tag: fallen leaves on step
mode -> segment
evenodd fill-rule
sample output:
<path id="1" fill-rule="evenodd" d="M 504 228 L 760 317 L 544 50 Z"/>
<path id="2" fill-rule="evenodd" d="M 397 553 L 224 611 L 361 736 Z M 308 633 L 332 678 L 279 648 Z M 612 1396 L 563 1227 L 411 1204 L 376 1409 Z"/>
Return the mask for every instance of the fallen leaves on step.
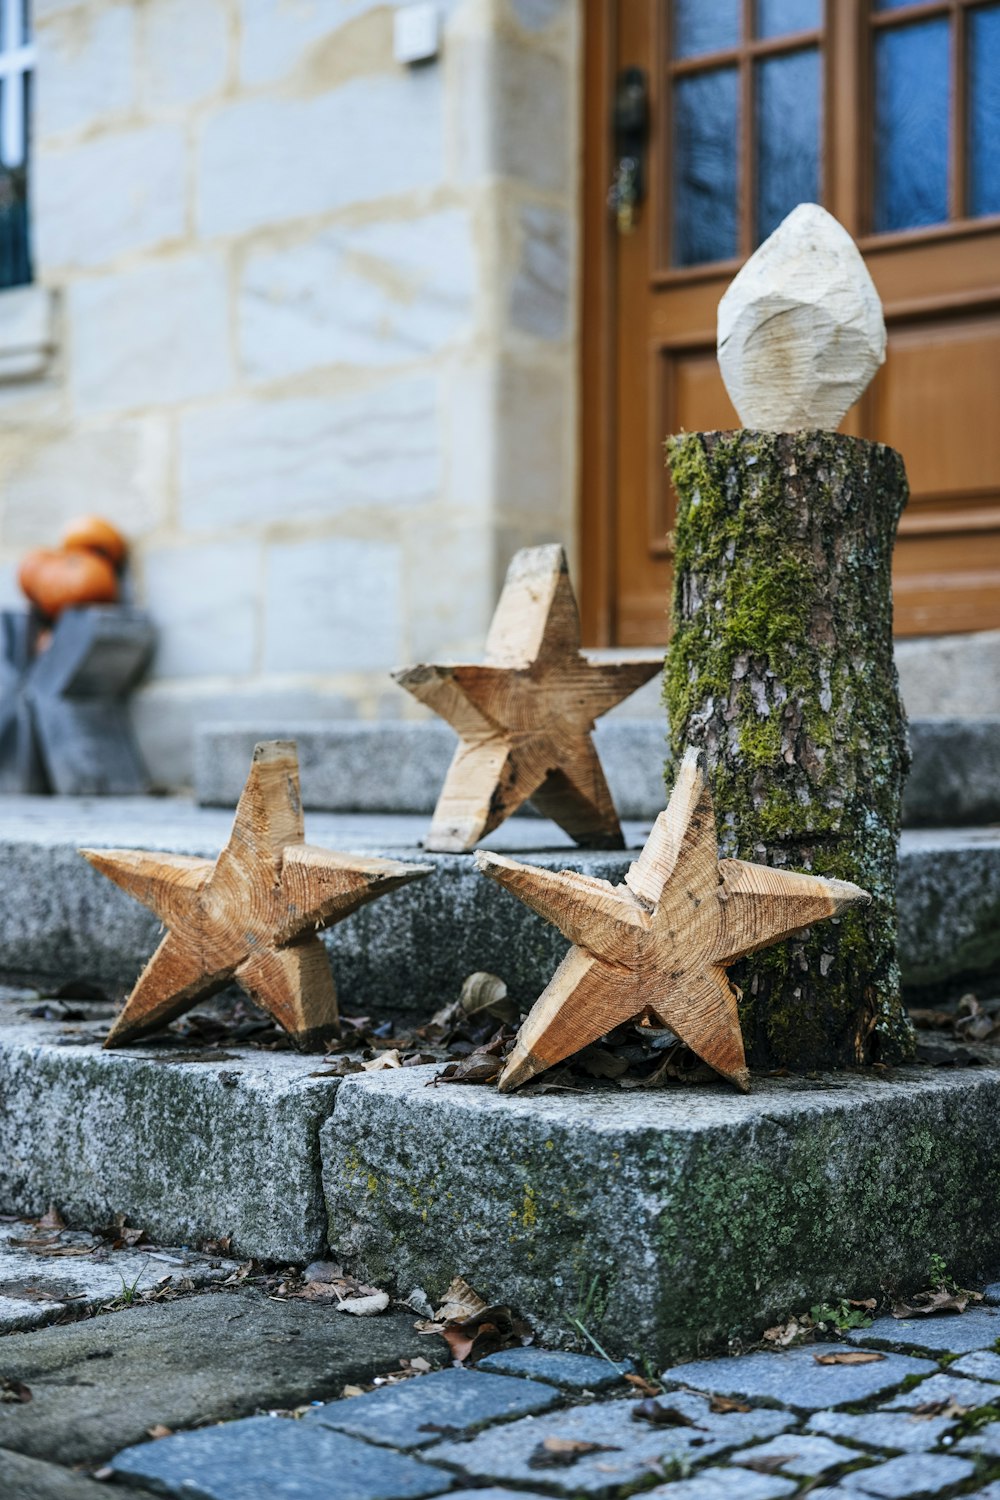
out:
<path id="1" fill-rule="evenodd" d="M 749 1413 L 752 1409 L 749 1403 L 737 1400 L 720 1395 L 713 1394 L 710 1399 L 709 1406 L 710 1412 L 714 1414 Z"/>
<path id="2" fill-rule="evenodd" d="M 631 1420 L 645 1422 L 655 1426 L 687 1427 L 706 1430 L 674 1406 L 665 1406 L 658 1399 L 650 1398 L 637 1402 L 631 1409 Z"/>
<path id="3" fill-rule="evenodd" d="M 623 1379 L 643 1396 L 654 1397 L 662 1394 L 662 1387 L 642 1376 L 634 1373 L 626 1373 Z"/>
<path id="4" fill-rule="evenodd" d="M 787 1347 L 812 1337 L 815 1331 L 815 1324 L 807 1314 L 799 1317 L 792 1317 L 787 1322 L 773 1326 L 765 1330 L 762 1336 L 764 1341 L 778 1347 Z"/>
<path id="5" fill-rule="evenodd" d="M 911 1412 L 911 1417 L 919 1420 L 930 1420 L 935 1418 L 944 1417 L 950 1419 L 957 1419 L 964 1416 L 975 1407 L 959 1404 L 952 1395 L 941 1399 L 925 1402 L 913 1408 Z"/>
<path id="6" fill-rule="evenodd" d="M 885 1360 L 885 1355 L 874 1351 L 854 1350 L 839 1350 L 827 1353 L 815 1353 L 813 1357 L 816 1363 L 820 1365 L 861 1365 Z"/>
<path id="7" fill-rule="evenodd" d="M 795 1460 L 799 1455 L 795 1452 L 782 1453 L 735 1460 L 741 1468 L 747 1469 L 761 1474 L 770 1475 L 777 1474 L 787 1464 Z"/>
<path id="8" fill-rule="evenodd" d="M 388 1308 L 390 1301 L 389 1295 L 383 1291 L 377 1291 L 367 1296 L 345 1298 L 336 1305 L 338 1311 L 356 1316 L 372 1316 L 382 1313 Z"/>
<path id="9" fill-rule="evenodd" d="M 583 1440 L 548 1437 L 538 1444 L 528 1459 L 528 1466 L 534 1469 L 559 1468 L 570 1466 L 586 1455 L 603 1452 L 614 1452 L 621 1451 L 617 1447 Z"/>
<path id="10" fill-rule="evenodd" d="M 519 1020 L 519 1007 L 509 998 L 507 984 L 502 978 L 494 974 L 480 971 L 469 975 L 463 983 L 459 1002 L 463 1011 L 470 1017 L 482 1017 L 485 1012 L 494 1020 L 513 1025 Z"/>
<path id="11" fill-rule="evenodd" d="M 415 1326 L 418 1332 L 439 1335 L 447 1342 L 455 1363 L 474 1362 L 490 1353 L 531 1342 L 532 1335 L 529 1326 L 506 1305 L 489 1305 L 462 1277 L 454 1277 L 432 1319 L 418 1321 Z"/>
<path id="12" fill-rule="evenodd" d="M 391 1069 L 403 1068 L 403 1060 L 398 1047 L 376 1053 L 374 1057 L 362 1063 L 361 1067 L 365 1071 L 373 1072 Z"/>
<path id="13" fill-rule="evenodd" d="M 21 1382 L 11 1378 L 0 1379 L 0 1403 L 8 1403 L 21 1404 L 30 1402 L 33 1398 L 32 1392 L 28 1386 Z"/>
<path id="14" fill-rule="evenodd" d="M 892 1306 L 892 1316 L 897 1319 L 905 1319 L 938 1315 L 954 1315 L 963 1313 L 970 1302 L 981 1302 L 982 1294 L 947 1286 L 940 1286 L 917 1293 L 908 1300 L 901 1300 Z"/>
<path id="15" fill-rule="evenodd" d="M 158 1423 L 146 1429 L 147 1434 L 151 1439 L 156 1440 L 172 1436 L 174 1430 L 162 1423 Z"/>
<path id="16" fill-rule="evenodd" d="M 325 1305 L 332 1305 L 336 1310 L 355 1316 L 373 1316 L 384 1312 L 390 1305 L 390 1294 L 379 1288 L 368 1285 L 347 1274 L 334 1262 L 313 1262 L 300 1277 L 292 1272 L 279 1283 L 273 1294 L 276 1299 L 305 1300 Z"/>

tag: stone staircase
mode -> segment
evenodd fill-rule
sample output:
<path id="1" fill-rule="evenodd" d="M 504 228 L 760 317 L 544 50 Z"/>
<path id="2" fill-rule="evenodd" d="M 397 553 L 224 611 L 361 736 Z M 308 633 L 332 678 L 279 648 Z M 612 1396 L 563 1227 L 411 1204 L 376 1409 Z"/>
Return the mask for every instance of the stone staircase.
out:
<path id="1" fill-rule="evenodd" d="M 79 846 L 136 846 L 213 856 L 224 843 L 254 742 L 269 729 L 211 726 L 198 737 L 197 800 L 0 798 L 5 917 L 0 927 L 0 972 L 15 986 L 0 1003 L 0 1212 L 38 1212 L 55 1200 L 69 1222 L 88 1226 L 122 1213 L 160 1241 L 193 1245 L 231 1235 L 234 1254 L 304 1262 L 324 1249 L 404 1293 L 417 1283 L 434 1299 L 455 1273 L 470 1278 L 486 1298 L 517 1303 L 549 1339 L 574 1338 L 579 1317 L 613 1352 L 664 1357 L 731 1333 L 747 1334 L 798 1302 L 921 1276 L 931 1250 L 968 1278 L 1000 1265 L 1000 1227 L 994 1211 L 1000 1168 L 994 1123 L 1000 1099 L 1000 1068 L 899 1070 L 891 1083 L 877 1077 L 759 1078 L 748 1101 L 721 1086 L 498 1097 L 492 1090 L 432 1085 L 437 1065 L 337 1079 L 310 1057 L 225 1044 L 217 1051 L 145 1045 L 105 1054 L 89 1021 L 39 1018 L 35 987 L 87 981 L 121 998 L 159 938 L 155 918 L 79 859 Z M 433 863 L 435 873 L 326 933 L 345 1012 L 423 1018 L 455 997 L 470 971 L 498 972 L 525 1005 L 542 990 L 566 946 L 553 929 L 476 874 L 469 856 L 424 854 L 418 846 L 453 740 L 437 725 L 281 725 L 280 736 L 298 738 L 310 842 Z M 1000 971 L 1000 827 L 1000 720 L 917 720 L 900 869 L 900 943 L 905 982 L 917 996 L 964 984 L 984 990 Z M 576 849 L 554 826 L 527 815 L 509 820 L 489 845 L 541 863 L 619 881 L 662 803 L 663 723 L 610 720 L 598 739 L 631 847 L 621 854 Z"/>

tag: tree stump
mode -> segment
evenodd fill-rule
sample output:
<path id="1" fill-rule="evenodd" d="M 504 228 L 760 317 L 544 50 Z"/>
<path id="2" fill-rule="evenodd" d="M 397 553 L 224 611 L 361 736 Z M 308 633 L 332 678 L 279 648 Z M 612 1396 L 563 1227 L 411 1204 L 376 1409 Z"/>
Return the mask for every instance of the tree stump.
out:
<path id="1" fill-rule="evenodd" d="M 718 819 L 721 851 L 729 856 L 851 882 L 872 893 L 873 902 L 754 958 L 752 976 L 739 964 L 730 976 L 743 990 L 741 1016 L 749 1062 L 754 1067 L 828 1068 L 902 1059 L 912 1051 L 912 1033 L 900 1000 L 895 898 L 902 787 L 909 756 L 892 647 L 891 557 L 896 527 L 908 492 L 901 456 L 883 445 L 824 431 L 778 432 L 735 431 L 683 435 L 668 441 L 669 460 L 680 502 L 677 521 L 672 641 L 664 674 L 672 751 L 668 784 L 689 744 L 703 750 Z"/>

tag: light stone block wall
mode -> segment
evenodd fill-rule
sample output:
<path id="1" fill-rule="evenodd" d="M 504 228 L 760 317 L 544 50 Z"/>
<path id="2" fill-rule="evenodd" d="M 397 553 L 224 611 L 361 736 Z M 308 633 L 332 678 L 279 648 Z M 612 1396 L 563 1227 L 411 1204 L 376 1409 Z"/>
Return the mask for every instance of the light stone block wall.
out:
<path id="1" fill-rule="evenodd" d="M 0 604 L 16 602 L 15 563 L 26 546 L 54 544 L 66 519 L 88 510 L 111 516 L 134 541 L 130 590 L 154 612 L 162 635 L 153 677 L 136 704 L 136 721 L 155 775 L 168 784 L 188 778 L 192 724 L 207 718 L 397 716 L 420 712 L 388 679 L 389 668 L 425 657 L 478 653 L 508 558 L 519 545 L 575 538 L 579 24 L 576 0 L 437 0 L 443 23 L 440 57 L 411 69 L 392 61 L 393 4 L 364 0 L 33 0 L 39 54 L 32 153 L 37 289 L 0 295 Z"/>

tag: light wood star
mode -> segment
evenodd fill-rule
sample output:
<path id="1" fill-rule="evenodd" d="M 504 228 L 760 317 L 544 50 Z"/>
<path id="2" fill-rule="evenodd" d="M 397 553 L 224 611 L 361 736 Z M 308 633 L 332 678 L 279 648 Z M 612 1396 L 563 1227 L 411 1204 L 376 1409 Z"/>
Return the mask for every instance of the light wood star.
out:
<path id="1" fill-rule="evenodd" d="M 574 944 L 524 1022 L 499 1081 L 501 1090 L 513 1089 L 585 1047 L 618 1025 L 644 1017 L 675 1032 L 699 1057 L 744 1092 L 750 1088 L 736 998 L 725 971 L 730 964 L 871 896 L 855 885 L 718 857 L 714 809 L 697 750 L 688 750 L 666 810 L 658 818 L 642 852 L 620 886 L 572 872 L 552 872 L 480 850 L 476 855 L 477 867 L 557 927 Z"/>
<path id="2" fill-rule="evenodd" d="M 168 930 L 128 998 L 104 1045 L 113 1047 L 160 1028 L 234 980 L 304 1048 L 320 1042 L 338 1030 L 337 998 L 328 956 L 316 932 L 339 921 L 369 902 L 431 872 L 431 867 L 335 853 L 305 844 L 296 745 L 275 740 L 257 745 L 228 844 L 216 860 L 134 850 L 80 850 L 93 866 L 156 913 Z"/>
<path id="3" fill-rule="evenodd" d="M 423 846 L 432 851 L 467 851 L 529 799 L 540 813 L 554 820 L 577 842 L 605 848 L 623 847 L 621 828 L 591 736 L 595 720 L 660 671 L 661 661 L 591 662 L 581 653 L 579 616 L 563 549 L 556 544 L 520 550 L 512 561 L 489 632 L 483 665 L 419 665 L 394 674 L 396 681 L 452 725 L 461 737 Z"/>

